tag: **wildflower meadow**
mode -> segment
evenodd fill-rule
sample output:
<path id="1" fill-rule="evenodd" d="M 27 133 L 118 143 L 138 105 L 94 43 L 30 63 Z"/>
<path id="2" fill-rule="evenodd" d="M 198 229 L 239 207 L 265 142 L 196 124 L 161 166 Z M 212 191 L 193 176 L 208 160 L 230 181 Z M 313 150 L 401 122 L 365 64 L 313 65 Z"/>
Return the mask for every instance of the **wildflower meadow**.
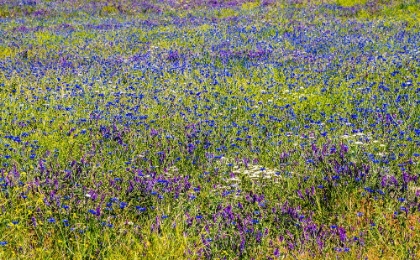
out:
<path id="1" fill-rule="evenodd" d="M 0 0 L 0 259 L 420 259 L 420 2 L 415 0 L 13 0 Z"/>

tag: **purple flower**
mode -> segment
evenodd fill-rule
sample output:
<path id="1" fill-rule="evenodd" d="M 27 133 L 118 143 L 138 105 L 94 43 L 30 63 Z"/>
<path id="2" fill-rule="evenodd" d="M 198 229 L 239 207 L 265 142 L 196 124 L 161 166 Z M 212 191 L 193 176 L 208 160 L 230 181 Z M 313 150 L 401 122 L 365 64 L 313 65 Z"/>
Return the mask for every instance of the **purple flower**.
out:
<path id="1" fill-rule="evenodd" d="M 157 136 L 158 135 L 158 131 L 157 130 L 152 128 L 150 131 L 150 135 L 153 137 Z"/>
<path id="2" fill-rule="evenodd" d="M 346 230 L 344 228 L 340 227 L 339 226 L 338 231 L 339 237 L 342 242 L 346 241 Z"/>
<path id="3" fill-rule="evenodd" d="M 31 220 L 34 227 L 38 226 L 37 225 L 37 222 L 35 217 L 32 217 Z"/>

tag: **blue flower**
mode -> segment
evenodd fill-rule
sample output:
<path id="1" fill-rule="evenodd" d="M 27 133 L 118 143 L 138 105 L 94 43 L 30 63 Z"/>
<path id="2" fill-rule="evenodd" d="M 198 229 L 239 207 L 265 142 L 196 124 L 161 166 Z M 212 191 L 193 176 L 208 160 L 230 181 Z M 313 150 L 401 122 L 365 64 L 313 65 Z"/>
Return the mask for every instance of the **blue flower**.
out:
<path id="1" fill-rule="evenodd" d="M 120 209 L 124 209 L 127 205 L 127 203 L 125 202 L 120 202 Z"/>
<path id="2" fill-rule="evenodd" d="M 145 207 L 137 206 L 136 205 L 136 209 L 140 211 L 141 212 L 142 212 L 146 211 L 146 208 Z"/>
<path id="3" fill-rule="evenodd" d="M 55 223 L 56 222 L 55 218 L 51 217 L 46 220 L 50 223 Z"/>
<path id="4" fill-rule="evenodd" d="M 0 241 L 0 246 L 6 246 L 8 243 L 5 241 Z"/>

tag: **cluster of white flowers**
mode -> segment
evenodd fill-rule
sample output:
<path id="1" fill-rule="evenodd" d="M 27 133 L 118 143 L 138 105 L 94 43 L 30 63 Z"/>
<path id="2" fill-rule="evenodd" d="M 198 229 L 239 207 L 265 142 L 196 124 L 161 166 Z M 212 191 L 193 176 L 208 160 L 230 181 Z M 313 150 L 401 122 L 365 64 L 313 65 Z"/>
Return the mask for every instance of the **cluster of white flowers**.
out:
<path id="1" fill-rule="evenodd" d="M 261 165 L 255 164 L 256 165 L 251 165 L 247 168 L 243 168 L 236 166 L 234 169 L 233 173 L 239 174 L 243 174 L 252 179 L 271 179 L 279 176 L 275 173 L 277 172 L 278 174 L 279 171 L 275 169 L 270 169 L 265 167 Z"/>

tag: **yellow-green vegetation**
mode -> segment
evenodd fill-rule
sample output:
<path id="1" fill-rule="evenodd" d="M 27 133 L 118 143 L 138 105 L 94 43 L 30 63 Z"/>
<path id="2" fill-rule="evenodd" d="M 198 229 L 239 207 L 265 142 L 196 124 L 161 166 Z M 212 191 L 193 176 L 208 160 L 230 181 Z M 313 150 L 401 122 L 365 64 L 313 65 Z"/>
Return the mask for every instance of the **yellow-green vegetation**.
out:
<path id="1" fill-rule="evenodd" d="M 0 58 L 2 59 L 9 58 L 13 58 L 16 54 L 16 50 L 12 48 L 3 46 L 0 46 Z"/>
<path id="2" fill-rule="evenodd" d="M 343 6 L 345 7 L 349 7 L 357 5 L 364 5 L 369 1 L 367 0 L 337 0 L 337 5 Z"/>

